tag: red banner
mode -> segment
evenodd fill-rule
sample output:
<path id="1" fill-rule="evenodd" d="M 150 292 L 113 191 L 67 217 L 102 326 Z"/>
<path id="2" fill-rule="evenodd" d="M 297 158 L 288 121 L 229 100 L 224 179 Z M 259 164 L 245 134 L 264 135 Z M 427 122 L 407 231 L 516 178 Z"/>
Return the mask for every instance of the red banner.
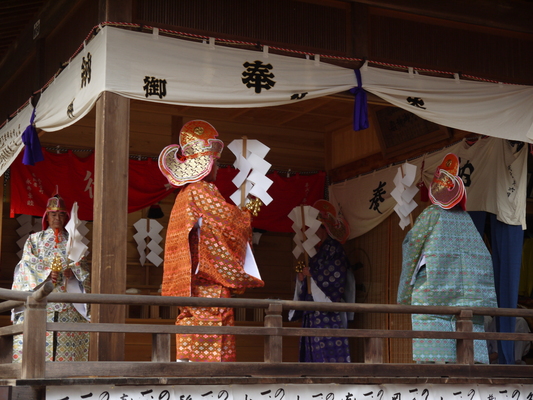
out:
<path id="1" fill-rule="evenodd" d="M 10 167 L 11 175 L 11 217 L 20 214 L 43 216 L 49 198 L 55 194 L 57 186 L 60 195 L 64 198 L 69 211 L 74 202 L 78 202 L 79 209 L 78 215 L 81 220 L 93 220 L 94 174 L 94 153 L 81 157 L 72 152 L 57 154 L 43 150 L 45 160 L 33 166 L 22 164 L 22 153 Z M 129 159 L 128 213 L 140 210 L 158 202 L 173 191 L 165 177 L 160 172 L 156 161 L 150 159 L 144 160 L 135 160 Z"/>
<path id="2" fill-rule="evenodd" d="M 78 218 L 89 221 L 93 219 L 94 173 L 94 152 L 82 158 L 71 151 L 60 154 L 51 153 L 43 149 L 44 161 L 32 166 L 22 164 L 22 153 L 11 166 L 11 217 L 20 214 L 43 216 L 47 201 L 56 191 L 56 186 L 69 209 L 76 200 L 79 206 Z M 324 197 L 325 179 L 325 172 L 309 175 L 297 175 L 290 177 L 283 177 L 275 172 L 267 175 L 274 182 L 268 191 L 274 200 L 267 206 L 263 206 L 258 216 L 253 219 L 254 228 L 277 232 L 292 232 L 292 222 L 287 216 L 294 207 L 301 204 L 312 205 L 315 201 Z M 128 213 L 149 207 L 175 191 L 159 170 L 157 162 L 151 159 L 143 160 L 129 159 Z M 232 181 L 237 172 L 233 167 L 219 168 L 216 184 L 225 198 L 229 201 L 229 196 L 237 189 Z"/>

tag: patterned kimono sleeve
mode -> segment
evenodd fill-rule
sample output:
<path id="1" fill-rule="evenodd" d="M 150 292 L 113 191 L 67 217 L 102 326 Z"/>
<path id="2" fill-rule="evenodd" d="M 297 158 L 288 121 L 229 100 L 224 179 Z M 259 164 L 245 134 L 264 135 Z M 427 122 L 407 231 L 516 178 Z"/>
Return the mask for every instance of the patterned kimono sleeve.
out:
<path id="1" fill-rule="evenodd" d="M 402 265 L 402 270 L 399 283 L 397 298 L 397 303 L 410 305 L 413 287 L 411 281 L 419 260 L 423 255 L 424 247 L 434 225 L 440 217 L 439 210 L 433 206 L 429 206 L 421 213 L 412 229 L 408 233 L 405 238 L 402 245 L 403 256 Z"/>
<path id="2" fill-rule="evenodd" d="M 91 284 L 90 275 L 88 264 L 85 258 L 83 258 L 79 261 L 70 266 L 76 278 L 82 285 L 86 293 L 90 293 L 90 288 Z"/>
<path id="3" fill-rule="evenodd" d="M 41 260 L 38 247 L 34 240 L 37 234 L 29 236 L 25 243 L 23 250 L 23 254 L 21 259 L 15 268 L 12 290 L 28 291 L 32 290 L 46 279 L 46 273 L 43 265 Z"/>
<path id="4" fill-rule="evenodd" d="M 251 219 L 250 213 L 226 202 L 215 185 L 200 181 L 195 188 L 195 196 L 206 200 L 202 201 L 195 200 L 196 213 L 202 217 L 202 225 L 200 229 L 200 240 L 199 255 L 200 267 L 197 275 L 202 278 L 231 289 L 235 293 L 243 293 L 245 288 L 265 286 L 263 281 L 246 273 L 244 268 L 247 246 L 250 242 L 252 236 Z"/>

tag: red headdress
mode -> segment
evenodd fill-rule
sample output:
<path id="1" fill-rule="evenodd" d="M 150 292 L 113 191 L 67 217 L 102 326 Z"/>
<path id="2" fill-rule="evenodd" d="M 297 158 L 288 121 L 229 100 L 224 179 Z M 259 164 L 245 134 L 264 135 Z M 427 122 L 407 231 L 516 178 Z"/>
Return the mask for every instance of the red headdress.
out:
<path id="1" fill-rule="evenodd" d="M 458 176 L 459 164 L 459 159 L 455 154 L 449 153 L 445 157 L 435 172 L 432 182 L 429 189 L 429 197 L 432 203 L 437 205 L 444 209 L 451 209 L 459 203 L 463 210 L 466 210 L 466 191 L 462 179 Z"/>
<path id="2" fill-rule="evenodd" d="M 65 221 L 65 225 L 71 217 L 67 209 L 63 198 L 57 193 L 54 196 L 48 199 L 47 206 L 42 219 L 42 229 L 45 230 L 49 227 L 47 215 L 49 212 L 65 212 L 69 218 Z"/>
<path id="3" fill-rule="evenodd" d="M 349 235 L 350 231 L 349 225 L 343 215 L 337 212 L 334 205 L 326 200 L 318 200 L 314 203 L 313 207 L 320 211 L 317 219 L 321 221 L 330 236 L 341 243 L 345 243 Z"/>
<path id="4" fill-rule="evenodd" d="M 223 142 L 217 139 L 218 133 L 214 127 L 206 121 L 198 120 L 194 120 L 185 124 L 180 131 L 179 145 L 175 144 L 170 145 L 164 148 L 160 154 L 158 162 L 160 170 L 163 174 L 173 186 L 182 186 L 186 184 L 199 181 L 209 174 L 216 159 L 219 159 L 224 146 Z M 177 153 L 181 150 L 180 154 Z"/>

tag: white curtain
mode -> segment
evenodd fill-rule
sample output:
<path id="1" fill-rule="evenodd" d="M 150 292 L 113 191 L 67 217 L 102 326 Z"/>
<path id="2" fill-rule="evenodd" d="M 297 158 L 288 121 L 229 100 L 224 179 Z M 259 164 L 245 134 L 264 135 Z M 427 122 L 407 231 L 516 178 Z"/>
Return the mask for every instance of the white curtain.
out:
<path id="1" fill-rule="evenodd" d="M 365 65 L 361 68 L 362 84 L 364 89 L 380 97 L 393 105 L 407 110 L 422 118 L 441 125 L 479 134 L 495 137 L 533 143 L 533 87 L 529 86 L 515 85 L 463 80 L 458 78 L 448 78 L 420 75 L 416 73 L 386 70 Z"/>
<path id="2" fill-rule="evenodd" d="M 353 70 L 320 62 L 320 57 L 307 59 L 299 55 L 295 57 L 271 54 L 266 51 L 255 51 L 161 36 L 157 33 L 142 33 L 106 26 L 93 38 L 43 92 L 36 109 L 35 126 L 45 131 L 56 131 L 73 124 L 85 116 L 92 108 L 103 91 L 111 91 L 132 99 L 201 107 L 261 107 L 282 105 L 345 91 L 357 86 L 357 79 Z M 409 110 L 423 118 L 443 125 L 494 137 L 533 142 L 533 87 L 439 78 L 369 67 L 365 65 L 361 70 L 363 88 L 383 98 L 394 105 Z M 0 129 L 0 174 L 4 173 L 24 145 L 19 137 L 29 123 L 32 110 L 29 105 Z"/>

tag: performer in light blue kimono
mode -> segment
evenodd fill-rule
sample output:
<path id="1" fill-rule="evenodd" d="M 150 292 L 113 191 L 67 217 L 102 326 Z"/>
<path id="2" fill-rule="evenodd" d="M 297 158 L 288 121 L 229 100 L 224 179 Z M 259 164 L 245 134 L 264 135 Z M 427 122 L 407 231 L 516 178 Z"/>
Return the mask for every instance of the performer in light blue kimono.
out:
<path id="1" fill-rule="evenodd" d="M 345 241 L 349 233 L 349 228 L 346 220 L 337 214 L 333 205 L 325 200 L 320 200 L 313 205 L 320 211 L 318 219 L 323 223 L 316 234 L 321 240 L 317 245 L 318 249 L 316 255 L 309 260 L 309 267 L 305 267 L 298 275 L 296 287 L 295 300 L 303 301 L 338 302 L 345 301 L 347 295 L 354 294 L 354 290 L 346 290 L 350 275 L 348 259 L 340 241 Z M 300 338 L 299 362 L 351 362 L 349 343 L 346 337 L 316 337 L 310 336 Z M 334 312 L 306 311 L 289 315 L 293 319 L 298 319 L 301 315 L 302 327 L 313 328 L 347 328 L 347 320 L 346 313 Z M 311 283 L 311 291 L 307 288 Z M 355 301 L 353 297 L 350 301 Z"/>
<path id="2" fill-rule="evenodd" d="M 459 159 L 453 154 L 448 154 L 436 171 L 428 194 L 433 205 L 426 208 L 421 214 L 403 242 L 403 263 L 398 292 L 398 303 L 403 304 L 438 306 L 458 306 L 497 307 L 491 256 L 472 220 L 466 210 L 466 193 L 462 179 L 458 175 Z M 413 360 L 419 362 L 456 362 L 456 341 L 437 339 L 413 339 Z M 445 315 L 412 315 L 412 329 L 418 331 L 455 331 L 455 316 Z M 476 340 L 474 344 L 474 362 L 489 363 L 486 341 Z M 474 332 L 484 332 L 484 316 L 474 316 Z"/>

